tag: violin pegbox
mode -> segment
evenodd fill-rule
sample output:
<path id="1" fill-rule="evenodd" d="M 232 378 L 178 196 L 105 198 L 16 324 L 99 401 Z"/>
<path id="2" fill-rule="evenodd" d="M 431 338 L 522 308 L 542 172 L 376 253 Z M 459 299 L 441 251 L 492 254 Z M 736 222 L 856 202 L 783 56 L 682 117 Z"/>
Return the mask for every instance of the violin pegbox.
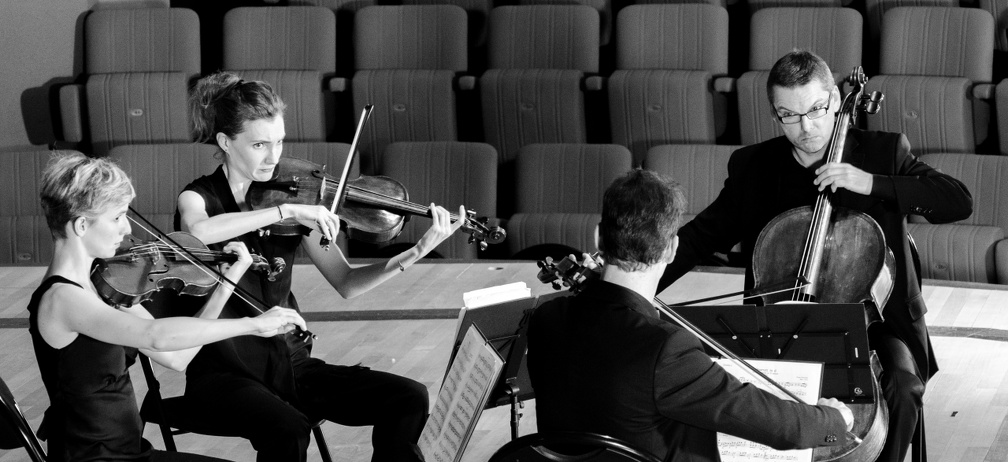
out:
<path id="1" fill-rule="evenodd" d="M 480 251 L 485 251 L 489 244 L 497 244 L 503 241 L 506 237 L 506 231 L 499 226 L 488 226 L 488 217 L 475 217 L 475 211 L 467 210 L 465 218 L 461 227 L 463 231 L 469 234 L 468 244 L 478 243 Z"/>

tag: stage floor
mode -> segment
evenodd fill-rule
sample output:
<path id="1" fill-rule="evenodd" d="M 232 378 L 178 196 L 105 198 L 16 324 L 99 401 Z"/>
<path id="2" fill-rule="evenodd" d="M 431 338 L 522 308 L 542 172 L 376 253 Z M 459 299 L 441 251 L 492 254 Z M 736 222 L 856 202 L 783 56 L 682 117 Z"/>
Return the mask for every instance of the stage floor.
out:
<path id="1" fill-rule="evenodd" d="M 318 335 L 313 355 L 332 363 L 362 365 L 410 377 L 426 385 L 433 401 L 448 363 L 464 292 L 523 280 L 536 296 L 555 292 L 537 281 L 535 262 L 478 261 L 419 263 L 372 292 L 352 300 L 343 300 L 312 266 L 297 265 L 294 291 L 312 331 Z M 928 452 L 931 461 L 1008 461 L 1008 287 L 925 280 L 924 293 L 930 311 L 926 314 L 941 371 L 930 381 L 925 398 Z M 0 370 L 31 424 L 36 428 L 49 401 L 40 380 L 27 329 L 27 302 L 45 270 L 39 267 L 2 267 L 0 275 L 0 345 Z M 669 303 L 741 289 L 743 276 L 737 271 L 705 268 L 689 273 L 660 295 Z M 507 405 L 484 411 L 462 460 L 471 462 L 484 461 L 510 438 L 510 413 Z M 328 423 L 322 426 L 335 461 L 370 461 L 370 427 L 354 428 Z M 183 435 L 175 438 L 180 449 L 240 461 L 255 460 L 251 445 L 242 439 Z M 184 375 L 155 366 L 164 397 L 180 394 L 184 388 Z M 523 402 L 520 434 L 535 432 L 535 400 Z M 142 373 L 136 366 L 131 372 L 138 398 L 147 393 Z M 22 450 L 0 452 L 0 462 L 28 460 Z M 149 425 L 144 434 L 157 447 L 164 447 L 158 430 Z M 309 460 L 320 460 L 314 443 L 310 444 Z"/>

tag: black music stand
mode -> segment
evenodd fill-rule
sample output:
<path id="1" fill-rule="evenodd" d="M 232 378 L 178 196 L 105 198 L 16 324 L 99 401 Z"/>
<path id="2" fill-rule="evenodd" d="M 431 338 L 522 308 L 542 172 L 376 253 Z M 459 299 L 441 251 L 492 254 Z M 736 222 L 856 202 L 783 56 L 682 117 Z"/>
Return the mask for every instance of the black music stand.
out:
<path id="1" fill-rule="evenodd" d="M 672 307 L 675 311 L 740 357 L 776 360 L 816 361 L 824 363 L 822 395 L 850 403 L 874 403 L 873 380 L 863 304 L 779 304 L 763 306 L 749 305 Z"/>
<path id="2" fill-rule="evenodd" d="M 470 325 L 475 324 L 505 361 L 505 366 L 497 382 L 493 387 L 485 407 L 487 409 L 507 404 L 511 405 L 511 439 L 517 439 L 519 422 L 522 415 L 518 410 L 522 405 L 522 401 L 534 398 L 534 393 L 524 359 L 527 348 L 527 329 L 530 316 L 538 305 L 557 296 L 570 295 L 564 291 L 536 297 L 526 298 L 475 308 L 462 310 L 460 321 L 446 371 L 446 375 L 466 333 Z"/>

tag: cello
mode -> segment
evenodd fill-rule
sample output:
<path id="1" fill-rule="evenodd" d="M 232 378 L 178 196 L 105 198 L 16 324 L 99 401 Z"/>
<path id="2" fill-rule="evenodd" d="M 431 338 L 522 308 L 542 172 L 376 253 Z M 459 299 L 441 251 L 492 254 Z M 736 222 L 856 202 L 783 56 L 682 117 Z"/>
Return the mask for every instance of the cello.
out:
<path id="1" fill-rule="evenodd" d="M 814 205 L 792 209 L 778 215 L 765 226 L 757 239 L 753 253 L 752 268 L 756 287 L 783 281 L 792 281 L 790 290 L 772 295 L 761 295 L 763 303 L 796 302 L 845 303 L 864 303 L 866 326 L 883 320 L 883 310 L 892 291 L 895 277 L 895 257 L 886 244 L 882 229 L 874 219 L 862 212 L 833 207 L 830 189 L 826 188 L 818 195 Z M 838 446 L 817 448 L 814 455 L 817 461 L 875 460 L 883 449 L 888 427 L 888 408 L 881 394 L 878 376 L 882 371 L 873 352 L 871 358 L 873 403 L 848 403 L 856 418 L 853 433 L 863 441 Z M 824 158 L 826 163 L 841 163 L 848 129 L 855 124 L 858 111 L 874 114 L 879 110 L 883 95 L 877 91 L 864 96 L 863 88 L 867 80 L 860 65 L 852 71 L 847 81 L 853 88 L 844 98 L 837 115 Z M 805 235 L 804 241 L 795 241 L 796 236 Z"/>

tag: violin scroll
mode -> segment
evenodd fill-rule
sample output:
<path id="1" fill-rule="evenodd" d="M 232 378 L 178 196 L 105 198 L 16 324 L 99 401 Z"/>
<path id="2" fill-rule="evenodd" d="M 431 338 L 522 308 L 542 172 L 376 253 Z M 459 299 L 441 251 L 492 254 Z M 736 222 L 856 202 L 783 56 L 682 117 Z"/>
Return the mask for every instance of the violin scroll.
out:
<path id="1" fill-rule="evenodd" d="M 572 256 L 565 257 L 558 263 L 554 263 L 553 258 L 547 256 L 545 260 L 538 261 L 537 266 L 541 269 L 537 276 L 541 283 L 550 283 L 555 290 L 561 290 L 562 287 L 567 287 L 572 293 L 576 294 L 580 292 L 589 281 L 599 278 L 599 273 L 593 269 L 587 267 L 576 262 Z M 594 259 L 597 253 L 590 256 Z"/>

